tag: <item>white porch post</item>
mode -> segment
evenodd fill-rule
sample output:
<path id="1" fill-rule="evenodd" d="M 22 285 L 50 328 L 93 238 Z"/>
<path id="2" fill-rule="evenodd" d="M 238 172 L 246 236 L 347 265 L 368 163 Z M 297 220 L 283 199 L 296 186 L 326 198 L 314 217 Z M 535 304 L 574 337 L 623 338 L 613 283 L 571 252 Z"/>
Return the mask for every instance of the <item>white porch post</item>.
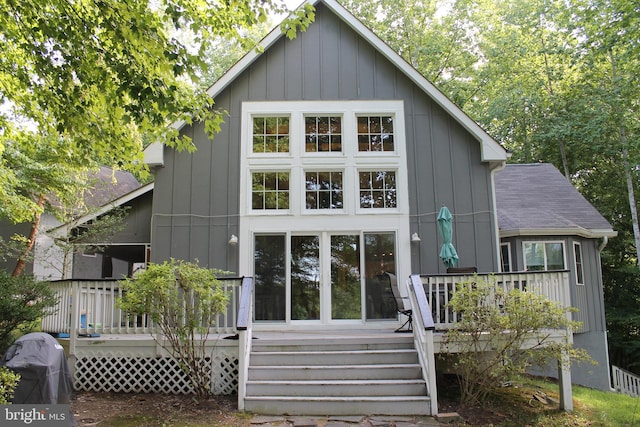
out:
<path id="1" fill-rule="evenodd" d="M 562 357 L 558 361 L 558 373 L 559 385 L 560 405 L 560 409 L 569 412 L 573 412 L 572 386 L 571 379 L 571 363 L 567 354 L 563 353 Z"/>

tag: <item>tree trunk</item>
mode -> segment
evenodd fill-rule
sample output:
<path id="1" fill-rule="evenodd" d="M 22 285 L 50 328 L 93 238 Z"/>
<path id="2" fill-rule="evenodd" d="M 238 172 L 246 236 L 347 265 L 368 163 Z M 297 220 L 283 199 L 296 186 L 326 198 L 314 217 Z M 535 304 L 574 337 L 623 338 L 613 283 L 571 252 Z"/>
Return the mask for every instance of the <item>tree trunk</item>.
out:
<path id="1" fill-rule="evenodd" d="M 636 266 L 640 265 L 640 227 L 638 221 L 637 207 L 635 199 L 633 179 L 628 150 L 627 143 L 626 133 L 622 116 L 619 105 L 615 105 L 614 110 L 620 118 L 619 123 L 619 131 L 623 164 L 627 188 L 629 205 L 631 213 L 636 253 Z M 611 63 L 613 90 L 618 92 L 617 81 L 616 61 L 612 51 L 610 49 L 609 54 Z"/>
<path id="2" fill-rule="evenodd" d="M 36 239 L 41 218 L 41 209 L 40 211 L 36 213 L 24 251 L 21 254 L 16 263 L 12 276 L 20 276 L 23 272 L 27 262 L 28 257 L 33 248 L 35 244 Z M 43 194 L 41 194 L 38 199 L 37 206 L 42 209 L 44 205 L 45 198 Z"/>

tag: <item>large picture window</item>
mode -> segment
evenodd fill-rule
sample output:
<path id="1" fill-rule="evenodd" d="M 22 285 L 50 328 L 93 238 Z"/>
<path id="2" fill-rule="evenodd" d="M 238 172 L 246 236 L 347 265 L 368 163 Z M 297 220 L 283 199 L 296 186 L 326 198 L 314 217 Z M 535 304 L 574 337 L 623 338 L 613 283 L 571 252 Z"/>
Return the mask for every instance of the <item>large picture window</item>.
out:
<path id="1" fill-rule="evenodd" d="M 241 211 L 256 216 L 266 213 L 270 217 L 286 215 L 297 217 L 317 215 L 369 215 L 377 212 L 393 215 L 407 213 L 409 209 L 404 139 L 403 102 L 394 100 L 381 101 L 340 101 L 245 102 L 243 107 L 241 183 L 246 190 L 242 192 Z"/>
<path id="2" fill-rule="evenodd" d="M 525 269 L 529 271 L 540 271 L 565 270 L 564 244 L 561 242 L 524 242 L 523 247 L 524 253 Z"/>

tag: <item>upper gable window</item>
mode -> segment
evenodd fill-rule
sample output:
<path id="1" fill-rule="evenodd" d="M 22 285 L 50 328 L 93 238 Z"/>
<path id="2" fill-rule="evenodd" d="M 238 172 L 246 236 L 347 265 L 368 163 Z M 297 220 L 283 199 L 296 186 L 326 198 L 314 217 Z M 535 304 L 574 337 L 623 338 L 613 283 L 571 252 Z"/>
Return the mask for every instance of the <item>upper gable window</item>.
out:
<path id="1" fill-rule="evenodd" d="M 394 132 L 394 123 L 393 116 L 388 115 L 377 116 L 359 116 L 357 119 L 357 127 L 358 149 L 361 152 L 395 151 Z"/>
<path id="2" fill-rule="evenodd" d="M 258 217 L 289 216 L 293 217 L 367 215 L 407 213 L 409 209 L 404 120 L 404 102 L 399 100 L 344 101 L 269 101 L 243 102 L 242 109 L 240 178 L 243 191 L 241 197 L 241 212 Z"/>
<path id="3" fill-rule="evenodd" d="M 253 117 L 253 153 L 287 153 L 290 151 L 289 142 L 289 122 L 290 120 L 288 116 L 278 117 L 280 116 L 274 116 L 270 117 Z"/>
<path id="4" fill-rule="evenodd" d="M 305 116 L 305 152 L 342 152 L 342 118 L 339 116 Z"/>

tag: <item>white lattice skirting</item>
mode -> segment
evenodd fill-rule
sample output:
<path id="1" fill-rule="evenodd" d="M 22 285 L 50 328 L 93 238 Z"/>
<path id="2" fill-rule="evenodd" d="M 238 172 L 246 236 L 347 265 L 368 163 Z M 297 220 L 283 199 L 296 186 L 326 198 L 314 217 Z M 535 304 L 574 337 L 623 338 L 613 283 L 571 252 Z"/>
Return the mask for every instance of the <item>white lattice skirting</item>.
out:
<path id="1" fill-rule="evenodd" d="M 186 376 L 176 361 L 168 357 L 150 357 L 146 355 L 124 354 L 108 352 L 84 352 L 76 355 L 74 382 L 74 386 L 76 390 L 107 392 L 166 393 L 167 394 L 192 394 L 193 390 Z M 211 358 L 207 358 L 212 379 L 211 389 L 214 395 L 227 395 L 237 393 L 238 379 L 238 361 L 237 352 L 225 351 L 216 351 Z"/>

